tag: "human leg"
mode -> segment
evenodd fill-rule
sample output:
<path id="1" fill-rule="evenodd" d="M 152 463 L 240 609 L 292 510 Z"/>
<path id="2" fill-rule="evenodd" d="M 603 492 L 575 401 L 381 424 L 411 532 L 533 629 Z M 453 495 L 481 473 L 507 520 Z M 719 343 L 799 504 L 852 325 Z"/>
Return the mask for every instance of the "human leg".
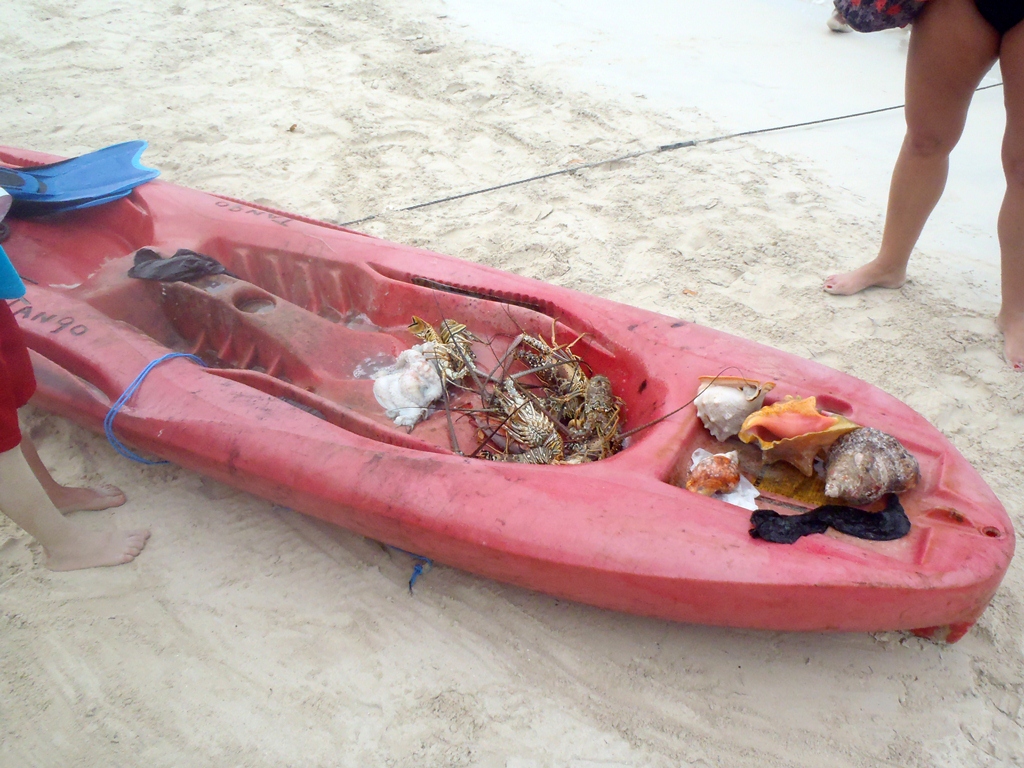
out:
<path id="1" fill-rule="evenodd" d="M 1002 302 L 997 324 L 1004 334 L 1004 351 L 1007 359 L 1016 370 L 1024 370 L 1024 23 L 1019 23 L 1003 36 L 1000 53 L 1007 121 L 1002 148 L 1002 159 L 1007 186 L 998 221 L 998 231 L 1001 254 L 1001 284 Z"/>
<path id="2" fill-rule="evenodd" d="M 60 485 L 52 476 L 41 459 L 33 443 L 26 433 L 22 430 L 21 450 L 29 466 L 52 502 L 63 513 L 86 510 L 98 511 L 122 505 L 126 500 L 124 493 L 114 485 L 104 484 L 93 488 Z"/>
<path id="3" fill-rule="evenodd" d="M 823 288 L 832 294 L 849 295 L 872 286 L 898 288 L 903 284 L 910 255 L 928 217 L 941 196 L 947 178 L 949 154 L 960 138 L 974 90 L 997 56 L 1000 36 L 979 14 L 972 0 L 931 0 L 914 23 L 911 34 L 906 73 L 906 114 L 907 131 L 892 176 L 882 241 L 876 258 L 857 270 L 828 277 Z"/>
<path id="4" fill-rule="evenodd" d="M 64 517 L 50 500 L 19 448 L 13 448 L 0 454 L 0 510 L 43 545 L 47 567 L 53 570 L 71 570 L 123 564 L 131 561 L 141 552 L 150 534 L 145 530 L 113 530 L 94 532 Z"/>
<path id="5" fill-rule="evenodd" d="M 20 430 L 18 412 L 29 400 L 35 392 L 36 384 L 31 362 L 24 337 L 7 303 L 0 300 L 0 453 L 20 445 L 26 460 L 53 503 L 63 512 L 82 510 L 100 510 L 123 504 L 126 500 L 121 490 L 108 484 L 94 489 L 63 486 L 55 481 L 41 460 L 31 440 Z"/>

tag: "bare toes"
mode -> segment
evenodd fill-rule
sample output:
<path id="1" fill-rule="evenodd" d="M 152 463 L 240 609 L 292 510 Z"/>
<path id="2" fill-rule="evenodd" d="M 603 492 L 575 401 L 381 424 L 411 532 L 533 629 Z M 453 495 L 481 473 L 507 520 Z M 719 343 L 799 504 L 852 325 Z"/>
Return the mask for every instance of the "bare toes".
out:
<path id="1" fill-rule="evenodd" d="M 129 532 L 129 536 L 127 541 L 128 545 L 140 551 L 144 548 L 150 536 L 150 532 L 147 530 L 143 531 L 133 531 Z"/>
<path id="2" fill-rule="evenodd" d="M 118 487 L 111 484 L 102 484 L 95 489 L 97 494 L 109 497 L 110 498 L 124 498 L 124 492 Z"/>
<path id="3" fill-rule="evenodd" d="M 75 511 L 98 511 L 123 505 L 127 501 L 122 489 L 110 484 L 104 484 L 95 488 L 77 487 L 62 487 L 50 497 L 53 502 L 64 513 Z"/>

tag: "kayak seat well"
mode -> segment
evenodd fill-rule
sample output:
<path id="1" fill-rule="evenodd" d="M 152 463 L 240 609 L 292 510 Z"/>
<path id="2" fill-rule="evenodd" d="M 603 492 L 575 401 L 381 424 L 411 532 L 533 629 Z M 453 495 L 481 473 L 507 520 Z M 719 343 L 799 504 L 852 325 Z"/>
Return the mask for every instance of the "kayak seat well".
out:
<path id="1" fill-rule="evenodd" d="M 447 276 L 415 274 L 372 261 L 364 265 L 340 262 L 311 255 L 310 250 L 297 251 L 214 237 L 197 244 L 196 249 L 217 259 L 233 273 L 270 293 L 321 317 L 355 328 L 395 335 L 404 350 L 419 340 L 406 331 L 414 314 L 437 326 L 444 318 L 463 323 L 481 340 L 481 368 L 487 359 L 497 359 L 520 332 L 527 332 L 563 344 L 577 340 L 572 348 L 594 372 L 609 376 L 617 394 L 626 401 L 629 422 L 638 424 L 653 414 L 655 404 L 668 393 L 666 384 L 652 380 L 642 359 L 628 349 L 604 339 L 586 319 L 571 309 L 516 292 L 512 294 L 491 288 L 461 285 Z"/>
<path id="2" fill-rule="evenodd" d="M 219 260 L 231 274 L 211 275 L 187 282 L 156 282 L 126 277 L 135 255 L 112 259 L 81 289 L 83 299 L 109 317 L 129 324 L 170 350 L 195 354 L 211 367 L 204 373 L 226 378 L 294 405 L 334 425 L 375 440 L 421 450 L 448 453 L 456 448 L 450 432 L 455 431 L 458 451 L 470 454 L 479 443 L 477 422 L 457 411 L 480 407 L 456 387 L 449 390 L 452 425 L 443 413 L 420 423 L 410 432 L 393 424 L 373 395 L 372 373 L 394 363 L 400 352 L 420 342 L 407 328 L 412 315 L 422 315 L 437 323 L 448 317 L 467 323 L 481 339 L 472 347 L 480 370 L 490 371 L 512 341 L 523 329 L 563 345 L 574 341 L 573 351 L 586 361 L 588 371 L 607 374 L 625 403 L 624 424 L 651 420 L 669 388 L 653 379 L 629 350 L 609 349 L 612 345 L 527 306 L 454 293 L 385 275 L 375 268 L 317 260 L 303 254 L 220 240 L 186 245 Z"/>

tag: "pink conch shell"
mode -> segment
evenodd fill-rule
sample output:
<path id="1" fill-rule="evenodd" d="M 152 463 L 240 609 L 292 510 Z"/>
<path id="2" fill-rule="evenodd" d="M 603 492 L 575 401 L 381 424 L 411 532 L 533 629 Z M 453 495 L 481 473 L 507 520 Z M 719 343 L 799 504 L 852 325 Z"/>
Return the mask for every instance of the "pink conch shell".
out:
<path id="1" fill-rule="evenodd" d="M 698 415 L 705 427 L 721 442 L 738 433 L 746 417 L 762 407 L 765 395 L 775 386 L 774 382 L 763 382 L 734 376 L 699 376 L 699 393 L 694 401 Z"/>
<path id="2" fill-rule="evenodd" d="M 739 438 L 746 443 L 757 441 L 762 449 L 764 460 L 770 463 L 785 461 L 796 467 L 807 477 L 813 476 L 813 463 L 816 456 L 826 450 L 841 436 L 860 427 L 839 414 L 825 414 L 816 409 L 816 397 L 809 397 L 801 400 L 789 399 L 763 408 L 747 417 L 739 433 Z"/>

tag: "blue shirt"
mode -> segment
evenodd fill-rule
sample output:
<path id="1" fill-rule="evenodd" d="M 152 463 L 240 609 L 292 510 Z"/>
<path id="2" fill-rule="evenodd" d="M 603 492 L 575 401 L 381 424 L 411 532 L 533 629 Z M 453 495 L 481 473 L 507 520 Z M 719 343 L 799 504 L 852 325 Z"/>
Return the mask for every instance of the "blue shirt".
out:
<path id="1" fill-rule="evenodd" d="M 26 291 L 24 284 L 17 273 L 13 265 L 7 256 L 2 247 L 0 247 L 0 299 L 12 299 L 19 298 L 25 295 Z"/>

